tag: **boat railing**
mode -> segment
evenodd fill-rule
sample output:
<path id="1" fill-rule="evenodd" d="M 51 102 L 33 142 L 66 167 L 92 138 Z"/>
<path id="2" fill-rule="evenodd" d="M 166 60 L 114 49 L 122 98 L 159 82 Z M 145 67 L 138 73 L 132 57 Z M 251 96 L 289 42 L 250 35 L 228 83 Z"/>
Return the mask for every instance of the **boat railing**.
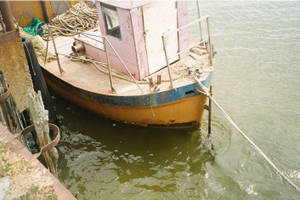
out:
<path id="1" fill-rule="evenodd" d="M 92 34 L 84 32 L 62 28 L 50 25 L 48 25 L 49 32 L 51 33 L 51 28 L 56 29 L 73 32 L 90 39 L 100 43 L 102 43 L 104 48 L 102 49 L 105 53 L 106 59 L 106 63 L 102 63 L 100 64 L 105 64 L 108 70 L 108 73 L 111 90 L 112 93 L 116 93 L 116 91 L 113 86 L 112 79 L 112 72 L 110 63 L 109 52 L 109 46 L 110 48 L 118 59 L 130 77 L 136 85 L 143 95 L 143 93 L 144 93 L 142 89 L 135 78 L 134 77 L 129 70 L 126 64 L 119 54 L 108 39 L 107 38 L 106 36 Z M 57 55 L 58 66 L 59 64 L 59 69 L 61 73 L 63 72 L 62 68 L 61 68 L 58 56 Z M 55 46 L 54 37 L 52 35 L 53 46 Z M 58 55 L 56 48 L 54 48 L 56 54 Z M 95 39 L 95 37 L 101 38 L 99 39 Z"/>
<path id="2" fill-rule="evenodd" d="M 208 22 L 209 16 L 204 16 L 206 17 L 202 17 L 193 21 L 192 22 L 185 25 L 176 29 L 170 30 L 169 30 L 163 34 L 165 41 L 167 38 L 171 33 L 178 32 L 184 29 L 188 28 L 193 25 L 197 23 L 201 25 L 198 26 L 200 27 L 199 30 L 200 39 L 199 41 L 176 53 L 175 56 L 178 56 L 191 49 L 199 45 L 206 45 L 207 42 L 208 48 L 208 52 L 210 52 L 211 47 L 212 49 L 212 45 L 210 42 L 210 38 L 209 27 Z M 203 33 L 203 28 L 200 28 L 203 26 L 202 23 L 205 22 L 207 32 L 206 33 Z M 204 36 L 202 35 L 205 34 Z"/>
<path id="3" fill-rule="evenodd" d="M 193 20 L 193 21 L 175 29 L 171 29 L 163 33 L 162 37 L 162 41 L 165 57 L 166 63 L 168 70 L 169 77 L 170 83 L 170 88 L 173 88 L 173 81 L 171 72 L 170 67 L 170 60 L 174 60 L 174 57 L 182 56 L 183 54 L 184 53 L 199 45 L 203 45 L 206 49 L 208 54 L 208 59 L 209 65 L 212 65 L 213 53 L 213 47 L 211 43 L 209 25 L 209 16 L 200 17 L 199 1 L 195 1 L 197 2 L 197 15 L 198 13 L 197 19 Z M 196 24 L 198 24 L 200 40 L 184 49 L 180 50 L 175 54 L 170 57 L 168 56 L 167 41 L 168 37 L 172 34 L 177 34 L 184 29 L 186 29 Z"/>

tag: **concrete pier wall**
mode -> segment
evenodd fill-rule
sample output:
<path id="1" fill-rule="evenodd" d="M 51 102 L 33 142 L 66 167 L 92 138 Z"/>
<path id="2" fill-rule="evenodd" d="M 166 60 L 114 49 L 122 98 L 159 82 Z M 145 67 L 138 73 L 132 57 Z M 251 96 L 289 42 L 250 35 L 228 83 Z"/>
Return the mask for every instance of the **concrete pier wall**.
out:
<path id="1" fill-rule="evenodd" d="M 7 189 L 5 194 L 4 199 L 10 199 L 19 198 L 25 195 L 29 196 L 32 199 L 44 199 L 73 200 L 77 199 L 64 187 L 64 185 L 60 183 L 58 179 L 53 176 L 39 161 L 38 159 L 34 158 L 25 146 L 16 139 L 14 139 L 13 135 L 0 123 L 0 168 L 2 172 L 4 177 L 8 178 L 10 183 Z M 6 163 L 8 167 L 6 167 Z"/>

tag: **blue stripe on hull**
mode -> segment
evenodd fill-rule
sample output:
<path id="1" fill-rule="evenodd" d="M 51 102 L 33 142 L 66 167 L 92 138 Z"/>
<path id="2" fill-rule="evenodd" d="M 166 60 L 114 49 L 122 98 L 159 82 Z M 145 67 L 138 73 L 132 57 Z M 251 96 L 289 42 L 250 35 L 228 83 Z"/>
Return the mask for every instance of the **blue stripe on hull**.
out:
<path id="1" fill-rule="evenodd" d="M 99 101 L 101 103 L 119 106 L 134 107 L 145 107 L 156 106 L 185 98 L 194 96 L 199 94 L 194 92 L 190 92 L 188 91 L 193 91 L 195 89 L 201 89 L 198 83 L 183 86 L 172 90 L 160 92 L 159 93 L 143 95 L 135 96 L 119 96 L 101 95 L 97 96 L 95 100 Z M 212 76 L 212 71 L 207 78 L 206 80 L 202 81 L 202 84 L 208 87 Z"/>
<path id="2" fill-rule="evenodd" d="M 195 89 L 201 89 L 198 83 L 183 86 L 172 90 L 164 91 L 158 93 L 142 95 L 132 96 L 122 96 L 103 94 L 95 93 L 78 88 L 60 79 L 57 79 L 54 75 L 50 73 L 46 70 L 43 70 L 47 77 L 53 81 L 61 87 L 74 93 L 80 95 L 81 98 L 86 99 L 104 104 L 117 106 L 132 107 L 151 107 L 160 105 L 164 104 L 185 98 L 192 97 L 200 94 L 193 92 L 189 92 Z M 207 87 L 209 86 L 212 75 L 211 71 L 208 77 L 201 83 Z"/>

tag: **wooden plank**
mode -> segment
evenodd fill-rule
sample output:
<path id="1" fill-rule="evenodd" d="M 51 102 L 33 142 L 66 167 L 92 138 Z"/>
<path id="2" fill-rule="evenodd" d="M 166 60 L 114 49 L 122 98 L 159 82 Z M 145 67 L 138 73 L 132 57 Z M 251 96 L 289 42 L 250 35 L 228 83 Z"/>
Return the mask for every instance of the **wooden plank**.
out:
<path id="1" fill-rule="evenodd" d="M 37 137 L 37 142 L 39 145 L 40 149 L 45 146 L 51 142 L 51 139 L 49 133 L 49 121 L 48 112 L 49 111 L 45 110 L 41 94 L 41 92 L 36 93 L 32 90 L 27 92 L 28 96 L 29 107 L 30 117 L 35 129 Z M 43 156 L 50 171 L 54 176 L 58 177 L 57 163 L 58 159 L 58 153 L 56 148 L 54 146 L 54 148 L 46 152 L 42 153 Z"/>
<path id="2" fill-rule="evenodd" d="M 20 132 L 23 128 L 18 111 L 17 110 L 15 102 L 11 94 L 10 95 L 10 90 L 3 72 L 4 71 L 0 70 L 0 95 L 1 97 L 0 102 L 1 116 L 2 120 L 7 126 L 12 133 L 16 133 Z"/>

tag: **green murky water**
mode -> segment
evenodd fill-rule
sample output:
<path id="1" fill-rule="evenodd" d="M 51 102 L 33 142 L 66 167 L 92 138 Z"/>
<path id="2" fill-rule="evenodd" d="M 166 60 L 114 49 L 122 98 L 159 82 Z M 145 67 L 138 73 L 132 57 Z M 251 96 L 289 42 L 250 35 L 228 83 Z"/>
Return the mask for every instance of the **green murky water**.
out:
<path id="1" fill-rule="evenodd" d="M 62 124 L 63 137 L 59 146 L 60 158 L 59 164 L 61 180 L 73 194 L 79 192 L 78 199 L 94 200 L 99 199 L 239 199 L 300 199 L 299 195 L 277 176 L 258 154 L 253 151 L 223 117 L 219 111 L 214 109 L 211 142 L 216 150 L 211 151 L 208 145 L 202 141 L 198 131 L 185 131 L 139 128 L 120 124 L 101 118 L 66 102 L 57 96 L 54 101 Z M 300 2 L 294 1 L 287 2 L 255 1 L 202 1 L 202 15 L 210 15 L 212 38 L 217 52 L 214 77 L 213 76 L 214 95 L 240 126 L 295 183 L 300 187 L 300 89 Z M 205 118 L 203 128 L 207 123 L 207 118 Z M 196 11 L 195 7 L 191 7 L 192 12 Z"/>

